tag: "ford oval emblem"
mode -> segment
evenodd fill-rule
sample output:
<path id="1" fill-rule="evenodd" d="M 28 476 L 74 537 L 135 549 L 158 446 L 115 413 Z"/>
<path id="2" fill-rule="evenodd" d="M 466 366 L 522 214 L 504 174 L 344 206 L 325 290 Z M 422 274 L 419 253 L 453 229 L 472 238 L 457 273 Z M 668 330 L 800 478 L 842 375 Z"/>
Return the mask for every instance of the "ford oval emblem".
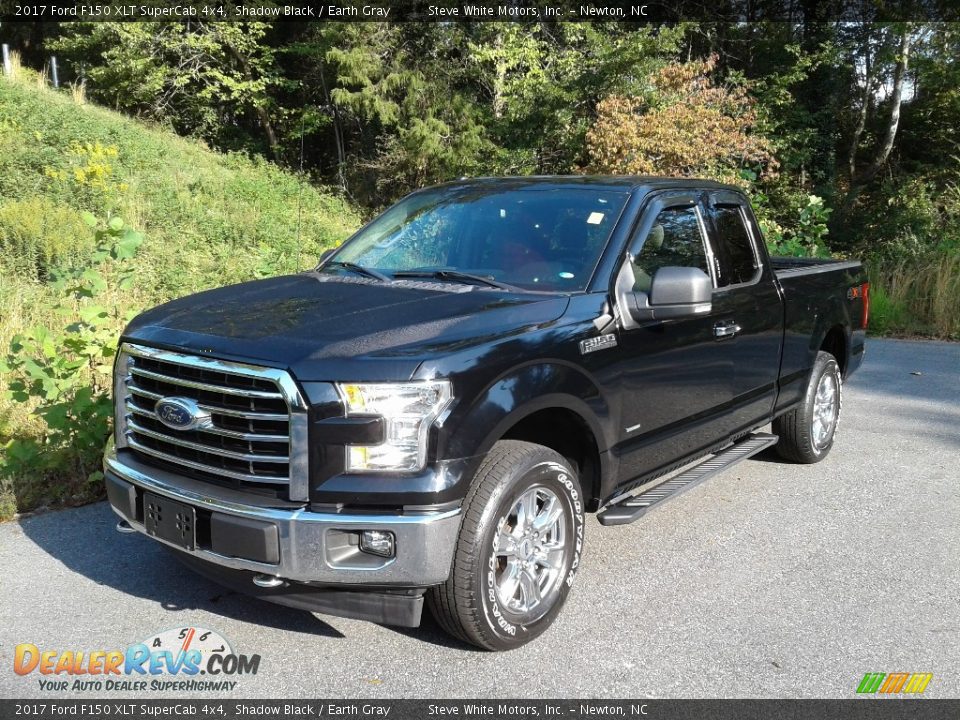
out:
<path id="1" fill-rule="evenodd" d="M 173 429 L 185 431 L 199 428 L 208 427 L 212 424 L 210 413 L 201 409 L 195 401 L 189 398 L 177 397 L 165 397 L 158 400 L 153 408 L 158 420 L 166 426 Z"/>

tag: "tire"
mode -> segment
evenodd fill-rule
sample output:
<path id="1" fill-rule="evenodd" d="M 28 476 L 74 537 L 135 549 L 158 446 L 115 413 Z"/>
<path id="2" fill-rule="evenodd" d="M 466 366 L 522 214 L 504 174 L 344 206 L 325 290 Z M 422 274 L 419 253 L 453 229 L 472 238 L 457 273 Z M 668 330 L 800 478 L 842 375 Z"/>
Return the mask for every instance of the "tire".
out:
<path id="1" fill-rule="evenodd" d="M 498 442 L 481 464 L 465 500 L 464 515 L 449 579 L 429 592 L 427 600 L 435 619 L 451 635 L 487 650 L 506 650 L 520 647 L 544 633 L 560 612 L 580 564 L 584 527 L 584 502 L 577 475 L 559 454 L 548 448 L 528 442 L 508 440 Z"/>
<path id="2" fill-rule="evenodd" d="M 772 431 L 780 437 L 776 449 L 781 457 L 798 463 L 811 464 L 823 460 L 832 448 L 840 418 L 842 403 L 842 377 L 834 355 L 821 351 L 816 358 L 802 403 L 798 407 L 774 420 Z"/>

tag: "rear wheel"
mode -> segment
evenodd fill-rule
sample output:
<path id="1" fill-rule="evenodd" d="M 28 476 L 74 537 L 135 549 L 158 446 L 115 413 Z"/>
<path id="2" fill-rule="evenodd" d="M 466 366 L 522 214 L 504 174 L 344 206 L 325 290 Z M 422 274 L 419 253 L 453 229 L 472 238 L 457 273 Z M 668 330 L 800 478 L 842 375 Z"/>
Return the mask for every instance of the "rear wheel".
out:
<path id="1" fill-rule="evenodd" d="M 542 634 L 559 614 L 580 563 L 584 524 L 582 495 L 576 475 L 561 455 L 541 445 L 511 440 L 497 443 L 483 462 L 465 501 L 464 516 L 450 578 L 442 585 L 432 589 L 427 600 L 440 626 L 456 637 L 486 649 L 505 650 L 520 646 Z"/>
<path id="2" fill-rule="evenodd" d="M 816 463 L 826 457 L 832 447 L 839 420 L 842 400 L 842 377 L 836 360 L 831 354 L 821 351 L 817 356 L 803 401 L 800 406 L 774 420 L 773 431 L 780 437 L 776 450 L 784 458 L 802 463 Z"/>

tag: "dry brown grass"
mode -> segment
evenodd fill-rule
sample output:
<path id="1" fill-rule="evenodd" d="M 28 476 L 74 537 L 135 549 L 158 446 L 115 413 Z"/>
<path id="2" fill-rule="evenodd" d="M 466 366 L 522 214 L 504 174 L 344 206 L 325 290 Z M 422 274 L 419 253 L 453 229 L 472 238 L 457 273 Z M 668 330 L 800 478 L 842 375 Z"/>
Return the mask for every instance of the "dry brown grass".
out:
<path id="1" fill-rule="evenodd" d="M 86 82 L 82 80 L 69 84 L 72 99 L 76 104 L 81 105 L 86 104 Z"/>
<path id="2" fill-rule="evenodd" d="M 15 50 L 11 50 L 9 53 L 9 64 L 10 72 L 8 76 L 11 79 L 15 80 L 20 76 L 22 68 L 21 57 L 19 53 Z"/>
<path id="3" fill-rule="evenodd" d="M 952 251 L 918 260 L 905 261 L 891 267 L 871 269 L 872 296 L 874 300 L 874 328 L 881 332 L 903 335 L 925 335 L 948 339 L 960 339 L 960 252 Z"/>

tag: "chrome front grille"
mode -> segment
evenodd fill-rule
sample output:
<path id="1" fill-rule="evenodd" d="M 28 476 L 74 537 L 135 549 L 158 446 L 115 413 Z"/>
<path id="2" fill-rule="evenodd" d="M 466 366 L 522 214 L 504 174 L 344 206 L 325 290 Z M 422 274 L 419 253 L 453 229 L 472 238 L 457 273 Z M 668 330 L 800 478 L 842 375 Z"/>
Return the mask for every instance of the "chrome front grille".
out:
<path id="1" fill-rule="evenodd" d="M 285 371 L 160 350 L 124 343 L 117 359 L 115 387 L 118 447 L 127 447 L 147 461 L 198 479 L 242 489 L 285 491 L 290 500 L 304 500 L 307 495 L 306 458 L 306 407 L 294 382 Z M 157 402 L 163 398 L 189 401 L 209 418 L 200 426 L 190 429 L 173 428 L 161 420 L 156 411 Z"/>

